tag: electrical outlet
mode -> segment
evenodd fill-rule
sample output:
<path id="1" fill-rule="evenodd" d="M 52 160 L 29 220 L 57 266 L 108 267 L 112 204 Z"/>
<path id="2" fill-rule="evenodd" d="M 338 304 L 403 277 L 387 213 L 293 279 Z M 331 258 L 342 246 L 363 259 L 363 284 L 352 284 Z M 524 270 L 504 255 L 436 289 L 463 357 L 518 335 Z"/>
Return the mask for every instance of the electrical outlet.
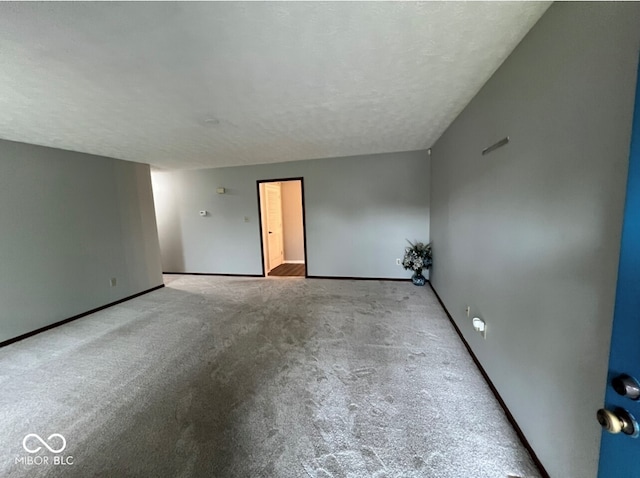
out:
<path id="1" fill-rule="evenodd" d="M 396 265 L 402 265 L 402 262 L 400 258 L 396 258 Z"/>
<path id="2" fill-rule="evenodd" d="M 483 339 L 486 339 L 487 327 L 487 326 L 486 322 L 482 319 L 478 317 L 474 317 L 472 321 L 472 323 L 474 330 L 478 332 L 482 335 Z"/>
<path id="3" fill-rule="evenodd" d="M 115 278 L 111 278 L 110 281 L 110 285 L 111 287 L 115 287 L 117 284 L 117 279 Z"/>

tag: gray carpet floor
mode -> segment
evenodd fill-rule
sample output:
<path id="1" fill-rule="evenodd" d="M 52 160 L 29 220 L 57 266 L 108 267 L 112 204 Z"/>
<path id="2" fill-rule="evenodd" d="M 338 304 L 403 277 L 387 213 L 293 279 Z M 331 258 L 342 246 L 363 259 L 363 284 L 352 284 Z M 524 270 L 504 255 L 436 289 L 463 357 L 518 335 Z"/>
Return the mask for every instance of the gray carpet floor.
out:
<path id="1" fill-rule="evenodd" d="M 164 288 L 0 349 L 0 477 L 286 477 L 321 478 L 374 477 L 495 478 L 540 476 L 428 286 L 416 287 L 409 282 L 343 281 L 284 278 L 273 279 L 167 276 Z M 60 449 L 60 437 L 46 438 L 55 433 L 65 436 L 67 448 L 56 456 L 32 437 L 26 442 L 29 449 L 43 448 L 32 455 L 23 449 L 23 437 L 36 433 L 54 449 Z M 28 455 L 61 459 L 74 464 L 26 464 L 18 461 Z"/>

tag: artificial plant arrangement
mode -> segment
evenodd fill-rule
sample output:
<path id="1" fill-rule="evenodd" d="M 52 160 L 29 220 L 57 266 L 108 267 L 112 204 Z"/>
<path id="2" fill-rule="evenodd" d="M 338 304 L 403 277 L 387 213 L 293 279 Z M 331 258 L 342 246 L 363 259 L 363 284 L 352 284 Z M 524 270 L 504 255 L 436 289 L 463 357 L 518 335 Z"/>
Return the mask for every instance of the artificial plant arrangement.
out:
<path id="1" fill-rule="evenodd" d="M 416 241 L 413 243 L 407 240 L 410 245 L 405 248 L 405 252 L 402 264 L 405 269 L 413 271 L 412 282 L 416 285 L 425 285 L 426 279 L 422 274 L 422 270 L 430 268 L 432 264 L 432 253 L 431 244 L 426 244 Z"/>

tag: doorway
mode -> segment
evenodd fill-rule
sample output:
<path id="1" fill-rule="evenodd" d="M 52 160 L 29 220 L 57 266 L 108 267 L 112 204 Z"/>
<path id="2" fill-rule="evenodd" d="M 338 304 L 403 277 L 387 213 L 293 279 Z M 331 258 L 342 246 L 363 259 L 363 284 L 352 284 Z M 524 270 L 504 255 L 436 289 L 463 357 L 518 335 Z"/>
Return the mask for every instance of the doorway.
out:
<path id="1" fill-rule="evenodd" d="M 270 277 L 307 277 L 306 236 L 303 178 L 289 178 L 285 179 L 263 180 L 257 181 L 259 211 L 261 230 L 261 242 L 263 269 L 263 275 Z"/>

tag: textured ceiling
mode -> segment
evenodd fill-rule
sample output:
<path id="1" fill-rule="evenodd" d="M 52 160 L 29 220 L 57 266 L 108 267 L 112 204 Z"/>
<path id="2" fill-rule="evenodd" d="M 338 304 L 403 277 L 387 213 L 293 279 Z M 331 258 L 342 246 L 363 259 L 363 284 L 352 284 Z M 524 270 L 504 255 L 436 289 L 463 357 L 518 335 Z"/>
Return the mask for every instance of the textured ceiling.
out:
<path id="1" fill-rule="evenodd" d="M 549 6 L 548 2 L 443 2 L 409 3 L 386 2 L 212 3 L 0 3 L 0 138 L 149 163 L 161 168 L 192 168 L 237 165 L 421 149 L 431 146 Z"/>

